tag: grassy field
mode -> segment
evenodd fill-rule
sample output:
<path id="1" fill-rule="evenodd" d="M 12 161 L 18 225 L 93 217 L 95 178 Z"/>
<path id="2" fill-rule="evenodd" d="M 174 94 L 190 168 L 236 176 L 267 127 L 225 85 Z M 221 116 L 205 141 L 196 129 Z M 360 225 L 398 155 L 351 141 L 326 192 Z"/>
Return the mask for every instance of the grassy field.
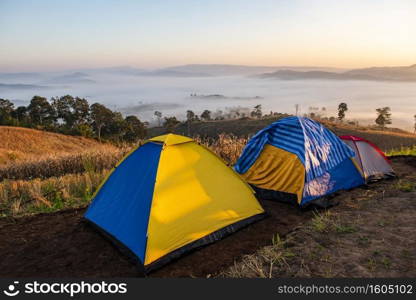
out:
<path id="1" fill-rule="evenodd" d="M 335 195 L 332 201 L 338 201 L 339 205 L 328 210 L 302 211 L 290 205 L 273 201 L 259 200 L 267 212 L 268 217 L 236 232 L 222 240 L 192 252 L 150 274 L 151 277 L 247 277 L 251 278 L 270 277 L 416 277 L 416 271 L 416 201 L 416 157 L 402 156 L 391 159 L 399 178 L 382 181 Z M 25 216 L 0 218 L 0 277 L 61 277 L 66 278 L 83 277 L 134 277 L 141 276 L 136 265 L 131 263 L 123 254 L 83 220 L 85 208 L 71 209 L 53 212 L 53 206 L 41 214 Z M 77 183 L 74 188 L 79 191 L 82 206 L 82 197 L 89 198 L 89 193 L 82 194 L 85 187 L 78 190 Z"/>
<path id="2" fill-rule="evenodd" d="M 249 255 L 238 258 L 231 267 L 235 254 L 230 254 L 228 267 L 212 275 L 226 277 L 339 277 L 413 276 L 416 268 L 414 253 L 414 216 L 416 187 L 415 182 L 415 160 L 396 161 L 399 157 L 392 161 L 401 178 L 379 183 L 367 189 L 356 189 L 339 195 L 340 205 L 327 211 L 314 212 L 311 218 L 306 215 L 297 215 L 306 221 L 280 236 L 276 233 L 283 228 L 268 228 L 274 235 L 265 247 L 256 246 Z M 94 192 L 111 169 L 134 145 L 116 146 L 82 138 L 42 132 L 28 129 L 0 127 L 0 136 L 4 142 L 0 147 L 0 215 L 2 220 L 18 220 L 28 218 L 35 220 L 44 213 L 45 219 L 39 218 L 39 225 L 55 212 L 60 211 L 54 220 L 60 220 L 59 214 L 70 208 L 82 208 L 88 205 Z M 273 121 L 273 119 L 261 120 L 220 121 L 194 124 L 192 133 L 196 141 L 208 147 L 230 165 L 236 162 L 250 135 Z M 351 134 L 361 136 L 374 142 L 392 156 L 416 155 L 416 135 L 399 131 L 382 131 L 339 124 L 325 124 L 339 135 Z M 174 270 L 181 269 L 184 276 L 192 276 L 187 273 L 187 263 L 185 259 L 169 267 Z M 150 135 L 166 133 L 160 128 L 148 130 Z M 76 226 L 69 231 L 83 235 L 87 234 Z M 289 208 L 282 208 L 289 219 L 287 224 L 292 224 Z M 121 259 L 111 248 L 106 250 L 117 260 Z M 171 276 L 167 268 L 157 276 Z M 60 230 L 69 230 L 64 223 L 58 223 Z M 97 238 L 92 231 L 85 239 Z M 200 269 L 198 277 L 207 275 Z M 281 212 L 276 218 L 276 222 L 281 219 Z M 180 127 L 176 130 L 188 130 Z M 31 231 L 30 225 L 25 230 Z M 123 276 L 128 274 L 120 271 Z M 126 270 L 131 268 L 126 264 Z"/>
<path id="3" fill-rule="evenodd" d="M 259 249 L 256 253 L 245 256 L 241 259 L 235 261 L 234 265 L 223 271 L 219 276 L 236 278 L 303 277 L 414 277 L 416 273 L 416 241 L 415 237 L 416 223 L 415 219 L 416 207 L 416 158 L 406 157 L 393 158 L 393 166 L 399 177 L 398 179 L 379 181 L 366 188 L 360 188 L 339 194 L 334 198 L 339 201 L 339 205 L 328 210 L 314 211 L 310 220 L 297 226 L 287 235 L 283 237 L 276 236 L 271 239 L 270 245 Z"/>
<path id="4" fill-rule="evenodd" d="M 30 213 L 59 210 L 63 208 L 74 207 L 87 204 L 91 195 L 95 190 L 99 183 L 121 158 L 132 149 L 133 145 L 116 146 L 109 144 L 101 144 L 94 140 L 78 137 L 66 136 L 29 129 L 9 127 L 0 127 L 0 136 L 4 142 L 0 147 L 1 162 L 0 167 L 0 214 L 5 215 L 11 215 L 15 216 Z M 261 120 L 236 120 L 207 122 L 194 124 L 192 128 L 195 140 L 209 148 L 219 156 L 230 166 L 235 163 L 248 140 L 249 136 L 278 118 Z M 391 155 L 403 155 L 416 154 L 416 135 L 404 132 L 378 131 L 338 124 L 326 123 L 336 134 L 355 134 L 368 139 L 379 145 Z M 166 133 L 160 128 L 155 128 L 148 131 L 150 135 Z M 180 127 L 176 130 L 186 130 Z"/>
<path id="5" fill-rule="evenodd" d="M 91 197 L 95 191 L 107 174 L 107 169 L 99 172 L 86 172 L 79 174 L 70 174 L 58 177 L 52 177 L 47 179 L 19 180 L 3 180 L 0 184 L 0 216 L 16 216 L 35 213 L 51 212 L 61 210 L 67 208 L 73 208 L 87 205 L 90 201 Z"/>
<path id="6" fill-rule="evenodd" d="M 26 180 L 38 178 L 43 179 L 51 177 L 63 176 L 67 174 L 74 174 L 94 171 L 94 172 L 111 169 L 132 147 L 124 147 L 118 148 L 107 145 L 102 147 L 88 149 L 81 152 L 76 152 L 71 154 L 67 153 L 56 155 L 43 155 L 38 158 L 33 158 L 6 164 L 0 167 L 0 180 Z"/>
<path id="7" fill-rule="evenodd" d="M 117 149 L 109 148 L 108 153 L 101 149 L 88 151 L 78 154 L 41 158 L 37 160 L 33 159 L 0 167 L 0 216 L 16 216 L 34 213 L 57 211 L 65 208 L 76 207 L 88 204 L 93 193 L 114 165 L 132 148 L 130 146 Z M 208 138 L 202 139 L 197 137 L 196 141 L 208 147 L 223 159 L 229 165 L 234 164 L 248 139 L 227 135 L 221 135 L 216 139 Z"/>
<path id="8" fill-rule="evenodd" d="M 0 126 L 0 166 L 14 164 L 21 162 L 35 161 L 47 158 L 56 158 L 63 156 L 77 154 L 92 150 L 104 152 L 113 151 L 117 148 L 109 144 L 101 144 L 94 140 L 81 137 L 71 136 L 25 128 L 17 127 Z"/>
<path id="9" fill-rule="evenodd" d="M 416 135 L 399 129 L 394 128 L 383 130 L 361 126 L 350 125 L 346 123 L 342 123 L 325 121 L 321 121 L 324 125 L 338 135 L 355 135 L 369 140 L 378 145 L 384 151 L 403 148 L 412 147 L 416 144 Z M 287 116 L 282 114 L 274 117 L 262 119 L 238 119 L 219 121 L 199 122 L 191 124 L 190 135 L 216 139 L 221 134 L 234 135 L 238 137 L 246 138 L 253 135 L 264 127 L 281 118 Z M 149 128 L 148 135 L 152 137 L 165 133 L 165 129 L 160 127 L 158 128 Z M 188 135 L 188 129 L 185 124 L 181 124 L 173 131 L 179 134 Z"/>
<path id="10" fill-rule="evenodd" d="M 409 147 L 402 147 L 395 149 L 390 150 L 385 153 L 389 156 L 407 155 L 411 155 L 416 156 L 416 146 L 411 146 Z"/>

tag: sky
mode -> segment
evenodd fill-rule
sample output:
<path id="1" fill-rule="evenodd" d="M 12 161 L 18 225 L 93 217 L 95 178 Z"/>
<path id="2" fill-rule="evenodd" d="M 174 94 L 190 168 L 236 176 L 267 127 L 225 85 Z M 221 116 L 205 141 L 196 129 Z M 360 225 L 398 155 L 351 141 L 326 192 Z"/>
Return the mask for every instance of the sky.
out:
<path id="1" fill-rule="evenodd" d="M 411 65 L 416 63 L 416 0 L 354 0 L 344 1 L 322 0 L 211 0 L 85 0 L 58 1 L 52 0 L 0 0 L 0 72 L 45 71 L 68 69 L 129 65 L 134 67 L 151 68 L 195 63 L 210 64 L 216 63 L 220 64 L 318 66 L 349 68 L 376 66 Z"/>

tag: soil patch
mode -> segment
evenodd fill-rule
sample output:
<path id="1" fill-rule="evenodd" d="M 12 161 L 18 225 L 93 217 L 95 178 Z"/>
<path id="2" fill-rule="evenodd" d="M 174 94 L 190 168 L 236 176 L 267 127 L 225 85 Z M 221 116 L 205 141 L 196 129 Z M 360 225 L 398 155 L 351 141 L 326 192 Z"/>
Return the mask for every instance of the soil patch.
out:
<path id="1" fill-rule="evenodd" d="M 255 254 L 247 255 L 221 274 L 226 277 L 336 277 L 380 277 L 408 277 L 415 278 L 416 271 L 416 157 L 394 157 L 393 161 L 395 170 L 400 177 L 394 180 L 386 180 L 371 184 L 367 189 L 361 188 L 341 193 L 336 198 L 341 204 L 329 210 L 323 210 L 315 213 L 313 218 L 295 231 L 288 234 L 278 243 L 261 248 Z"/>
<path id="2" fill-rule="evenodd" d="M 118 277 L 140 276 L 136 266 L 129 261 L 120 251 L 88 224 L 81 220 L 85 209 L 76 209 L 50 214 L 44 214 L 20 218 L 6 218 L 0 219 L 0 277 L 30 277 L 34 276 L 49 277 Z M 204 277 L 216 274 L 222 269 L 233 264 L 235 260 L 246 254 L 253 253 L 260 247 L 270 244 L 273 236 L 277 233 L 284 235 L 306 219 L 310 218 L 311 213 L 303 213 L 293 207 L 280 203 L 265 201 L 263 205 L 269 214 L 268 217 L 237 232 L 215 243 L 192 252 L 154 272 L 149 276 L 160 277 Z"/>
<path id="3" fill-rule="evenodd" d="M 0 218 L 0 277 L 129 277 L 140 276 L 137 268 L 106 239 L 90 226 L 81 220 L 85 209 L 77 209 L 48 214 L 43 214 L 19 218 Z M 352 218 L 357 215 L 355 227 L 360 226 L 360 234 L 364 236 L 360 241 L 366 241 L 367 236 L 376 235 L 377 239 L 387 247 L 402 247 L 398 250 L 403 256 L 402 266 L 409 265 L 410 253 L 416 253 L 415 238 L 416 234 L 415 215 L 415 196 L 409 183 L 416 173 L 415 165 L 416 157 L 394 157 L 394 167 L 400 178 L 372 184 L 367 188 L 360 188 L 347 192 L 343 192 L 335 198 L 342 203 L 329 211 Z M 215 276 L 238 261 L 245 255 L 254 253 L 263 246 L 271 245 L 273 236 L 278 234 L 282 237 L 307 223 L 316 215 L 311 211 L 302 212 L 296 208 L 285 204 L 262 200 L 262 205 L 268 213 L 269 217 L 245 228 L 220 241 L 192 252 L 150 274 L 153 277 L 200 277 Z M 380 259 L 381 264 L 388 265 L 395 253 L 388 254 L 376 249 L 378 244 L 374 244 L 376 253 L 383 253 Z M 352 248 L 357 259 L 368 259 L 358 255 L 365 250 L 352 243 L 342 246 Z M 360 268 L 351 261 L 349 269 Z M 405 194 L 400 201 L 397 200 L 398 192 Z M 348 231 L 347 225 L 343 224 L 343 230 Z M 311 265 L 317 265 L 318 261 L 311 261 Z M 405 275 L 397 271 L 396 276 Z M 358 203 L 357 199 L 367 196 Z M 353 276 L 354 272 L 345 274 Z M 383 276 L 383 272 L 375 275 Z M 394 262 L 394 266 L 401 264 Z M 381 223 L 384 217 L 386 222 Z M 377 229 L 375 232 L 371 226 Z"/>

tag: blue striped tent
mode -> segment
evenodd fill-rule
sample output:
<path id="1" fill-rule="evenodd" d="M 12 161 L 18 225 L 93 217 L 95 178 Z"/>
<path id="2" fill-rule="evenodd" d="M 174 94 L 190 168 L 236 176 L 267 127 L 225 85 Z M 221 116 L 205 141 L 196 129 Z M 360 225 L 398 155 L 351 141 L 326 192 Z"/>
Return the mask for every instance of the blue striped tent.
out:
<path id="1" fill-rule="evenodd" d="M 239 173 L 254 187 L 268 197 L 287 199 L 295 201 L 302 206 L 314 200 L 342 189 L 348 189 L 364 184 L 364 178 L 352 159 L 355 155 L 354 151 L 333 133 L 321 124 L 308 118 L 298 117 L 289 117 L 280 120 L 261 130 L 251 138 L 234 168 Z"/>

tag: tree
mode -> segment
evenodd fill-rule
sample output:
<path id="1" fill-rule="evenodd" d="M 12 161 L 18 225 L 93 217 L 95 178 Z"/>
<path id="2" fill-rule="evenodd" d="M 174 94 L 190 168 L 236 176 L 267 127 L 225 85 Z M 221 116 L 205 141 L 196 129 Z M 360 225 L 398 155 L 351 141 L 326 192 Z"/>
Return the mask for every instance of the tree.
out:
<path id="1" fill-rule="evenodd" d="M 262 108 L 261 104 L 257 104 L 259 105 L 256 105 L 251 113 L 251 116 L 259 119 L 262 117 Z"/>
<path id="2" fill-rule="evenodd" d="M 74 122 L 73 117 L 71 110 L 72 104 L 73 106 L 74 99 L 73 97 L 69 95 L 64 95 L 66 96 L 58 97 L 52 97 L 52 105 L 55 110 L 58 121 L 62 120 L 66 127 L 71 128 L 72 128 Z"/>
<path id="3" fill-rule="evenodd" d="M 188 130 L 188 136 L 190 136 L 191 132 L 191 125 L 192 123 L 195 119 L 195 113 L 191 110 L 187 110 L 186 114 L 187 122 L 186 121 Z"/>
<path id="4" fill-rule="evenodd" d="M 115 112 L 101 104 L 95 103 L 90 106 L 86 99 L 69 95 L 58 97 L 52 97 L 50 102 L 44 97 L 38 96 L 34 96 L 28 106 L 20 106 L 15 109 L 14 105 L 11 101 L 0 98 L 0 125 L 35 127 L 46 130 L 63 132 L 69 134 L 80 135 L 86 137 L 96 137 L 101 141 L 103 137 L 117 141 L 123 140 L 134 142 L 141 138 L 145 138 L 147 122 L 143 123 L 135 116 L 127 116 L 125 119 L 120 112 Z M 180 122 L 174 118 L 169 118 L 167 125 L 168 128 L 172 128 Z M 161 118 L 162 113 L 158 112 L 155 113 Z M 194 116 L 195 121 L 200 119 L 196 116 Z"/>
<path id="5" fill-rule="evenodd" d="M 77 134 L 78 134 L 84 137 L 88 137 L 90 138 L 94 136 L 94 132 L 93 129 L 90 124 L 84 123 L 86 124 L 80 124 L 76 126 L 76 130 Z"/>
<path id="6" fill-rule="evenodd" d="M 12 113 L 12 117 L 17 120 L 20 126 L 25 125 L 27 125 L 28 122 L 27 118 L 28 120 L 27 108 L 24 106 L 18 106 Z"/>
<path id="7" fill-rule="evenodd" d="M 414 115 L 414 133 L 416 133 L 416 115 Z"/>
<path id="8" fill-rule="evenodd" d="M 161 125 L 162 113 L 159 111 L 155 111 L 154 114 L 157 118 L 158 122 L 158 126 L 160 127 Z"/>
<path id="9" fill-rule="evenodd" d="M 52 125 L 56 120 L 56 116 L 55 111 L 51 104 L 50 104 L 46 98 L 39 96 L 34 96 L 31 100 L 30 104 L 27 108 L 28 114 L 32 123 L 35 125 L 48 126 Z"/>
<path id="10" fill-rule="evenodd" d="M 163 125 L 165 128 L 167 132 L 173 132 L 174 128 L 180 123 L 177 119 L 177 118 L 173 116 L 174 117 L 164 117 L 165 121 Z"/>
<path id="11" fill-rule="evenodd" d="M 191 122 L 194 121 L 195 117 L 195 113 L 191 110 L 187 110 L 186 115 L 187 120 L 190 120 Z"/>
<path id="12" fill-rule="evenodd" d="M 319 114 L 320 114 L 320 118 L 325 119 L 327 115 L 327 108 L 325 107 L 321 107 L 321 110 Z"/>
<path id="13" fill-rule="evenodd" d="M 88 123 L 89 115 L 89 110 L 90 110 L 88 101 L 86 99 L 77 97 L 75 98 L 70 95 L 66 95 L 61 97 L 52 98 L 52 105 L 56 111 L 56 115 L 58 119 L 62 119 L 67 129 L 71 130 L 79 126 L 79 125 Z"/>
<path id="14" fill-rule="evenodd" d="M 89 119 L 90 111 L 90 109 L 88 101 L 84 98 L 75 97 L 72 107 L 72 109 L 73 117 L 75 125 L 78 125 L 88 123 Z"/>
<path id="15" fill-rule="evenodd" d="M 112 115 L 111 116 L 108 122 L 107 121 L 103 128 L 102 136 L 106 136 L 109 137 L 114 140 L 119 141 L 122 139 L 126 131 L 127 127 L 126 121 L 125 120 L 120 112 L 114 112 L 110 110 Z"/>
<path id="16" fill-rule="evenodd" d="M 298 116 L 300 109 L 300 105 L 299 104 L 295 104 L 295 115 Z"/>
<path id="17" fill-rule="evenodd" d="M 135 116 L 133 115 L 125 117 L 125 121 L 126 127 L 123 139 L 129 142 L 136 142 L 140 139 L 145 137 L 146 135 L 146 130 L 145 125 Z"/>
<path id="18" fill-rule="evenodd" d="M 319 116 L 319 107 L 311 106 L 308 107 L 308 113 L 304 116 L 308 116 L 313 119 L 320 117 Z"/>
<path id="19" fill-rule="evenodd" d="M 13 118 L 14 106 L 14 104 L 10 101 L 6 99 L 1 99 L 0 97 L 0 125 L 11 125 L 11 122 Z"/>
<path id="20" fill-rule="evenodd" d="M 211 119 L 211 111 L 207 110 L 204 110 L 202 114 L 200 116 L 202 120 L 206 121 L 210 121 Z"/>
<path id="21" fill-rule="evenodd" d="M 391 111 L 390 107 L 384 107 L 382 108 L 377 108 L 376 111 L 378 115 L 375 121 L 377 125 L 381 126 L 382 129 L 384 129 L 386 125 L 388 125 L 392 123 L 391 116 Z"/>
<path id="22" fill-rule="evenodd" d="M 109 109 L 103 105 L 98 103 L 95 103 L 91 105 L 91 116 L 92 124 L 100 142 L 101 142 L 101 135 L 103 127 L 107 124 L 111 123 L 113 118 L 113 112 Z"/>
<path id="23" fill-rule="evenodd" d="M 342 121 L 344 120 L 346 111 L 348 111 L 348 107 L 346 103 L 343 102 L 339 104 L 338 109 L 338 117 L 339 121 L 343 122 Z"/>

